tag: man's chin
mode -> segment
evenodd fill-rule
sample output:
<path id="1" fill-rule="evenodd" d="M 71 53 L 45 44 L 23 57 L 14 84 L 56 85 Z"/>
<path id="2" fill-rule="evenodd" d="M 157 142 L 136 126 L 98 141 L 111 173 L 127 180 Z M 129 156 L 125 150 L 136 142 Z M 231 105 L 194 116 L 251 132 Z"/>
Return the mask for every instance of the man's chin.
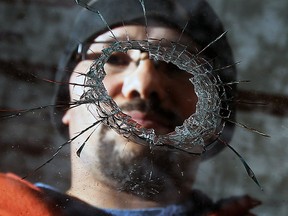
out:
<path id="1" fill-rule="evenodd" d="M 151 150 L 148 143 L 146 143 L 144 139 L 136 136 L 131 136 L 127 138 L 106 126 L 103 127 L 105 128 L 102 132 L 102 134 L 100 142 L 103 143 L 103 142 L 109 145 L 113 143 L 114 145 L 114 151 L 116 151 L 123 157 L 127 157 L 125 156 L 131 157 L 139 155 L 150 154 Z M 174 131 L 174 129 L 165 127 L 161 125 L 154 125 L 153 129 L 154 129 L 156 135 L 165 135 Z M 147 129 L 151 129 L 151 127 L 147 127 L 149 128 L 144 128 Z"/>
<path id="2" fill-rule="evenodd" d="M 101 133 L 101 137 L 99 141 L 99 144 L 103 145 L 104 142 L 105 144 L 104 148 L 108 148 L 106 147 L 113 145 L 113 150 L 114 152 L 118 152 L 119 156 L 123 158 L 127 157 L 127 161 L 131 157 L 133 157 L 139 154 L 143 154 L 145 152 L 150 151 L 148 145 L 144 145 L 140 143 L 139 143 L 134 139 L 125 138 L 125 137 L 119 134 L 115 131 L 103 125 L 103 128 Z"/>
<path id="3" fill-rule="evenodd" d="M 108 128 L 102 129 L 101 138 L 98 144 L 99 148 L 98 149 L 99 164 L 97 164 L 106 183 L 124 192 L 135 194 L 140 197 L 147 198 L 151 200 L 155 199 L 160 194 L 163 192 L 168 191 L 181 181 L 183 181 L 183 177 L 182 173 L 187 163 L 185 162 L 183 169 L 179 166 L 183 159 L 183 155 L 177 154 L 162 149 L 164 148 L 151 150 L 148 146 L 138 144 L 138 143 L 130 141 Z"/>
<path id="4" fill-rule="evenodd" d="M 168 127 L 158 123 L 152 122 L 142 122 L 144 123 L 140 124 L 142 128 L 149 129 L 154 129 L 155 134 L 158 135 L 163 135 L 173 132 L 175 130 L 176 126 L 174 127 Z M 138 121 L 137 123 L 139 124 Z"/>

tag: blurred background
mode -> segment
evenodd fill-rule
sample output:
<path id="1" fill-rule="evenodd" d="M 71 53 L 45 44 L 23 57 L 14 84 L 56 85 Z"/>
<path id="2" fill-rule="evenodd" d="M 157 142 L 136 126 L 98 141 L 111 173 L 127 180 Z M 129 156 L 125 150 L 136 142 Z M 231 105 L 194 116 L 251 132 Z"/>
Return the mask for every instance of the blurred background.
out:
<path id="1" fill-rule="evenodd" d="M 267 0 L 244 1 L 240 0 L 208 0 L 221 19 L 228 33 L 228 37 L 235 55 L 235 60 L 240 62 L 238 66 L 238 80 L 249 80 L 249 83 L 240 83 L 238 98 L 243 101 L 261 102 L 262 105 L 238 103 L 237 121 L 268 134 L 271 138 L 266 138 L 240 127 L 236 128 L 231 144 L 245 159 L 247 163 L 251 166 L 264 190 L 263 192 L 248 176 L 241 162 L 231 150 L 227 149 L 212 159 L 203 162 L 198 172 L 198 177 L 195 187 L 201 189 L 215 200 L 234 195 L 248 194 L 261 200 L 264 204 L 252 211 L 258 215 L 288 215 L 288 209 L 288 111 L 288 28 L 286 27 L 288 18 L 288 1 L 284 0 L 271 1 Z M 55 84 L 41 80 L 46 79 L 53 80 L 59 58 L 67 41 L 75 15 L 80 8 L 76 6 L 73 0 L 0 0 L 0 111 L 32 108 L 51 104 Z M 65 147 L 54 160 L 36 172 L 32 170 L 45 162 L 65 140 L 54 129 L 49 116 L 50 109 L 37 109 L 22 115 L 11 118 L 4 117 L 9 112 L 0 112 L 0 172 L 13 172 L 21 176 L 32 173 L 27 180 L 34 182 L 44 182 L 63 190 L 69 188 L 70 176 L 69 145 Z"/>

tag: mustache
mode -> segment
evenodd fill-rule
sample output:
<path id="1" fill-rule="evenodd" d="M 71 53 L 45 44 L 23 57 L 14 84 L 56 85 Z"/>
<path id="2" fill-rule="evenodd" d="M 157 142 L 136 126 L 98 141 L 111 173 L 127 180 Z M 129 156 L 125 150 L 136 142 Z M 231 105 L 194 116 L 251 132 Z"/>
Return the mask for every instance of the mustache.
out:
<path id="1" fill-rule="evenodd" d="M 185 119 L 184 119 L 179 115 L 175 112 L 167 108 L 164 108 L 159 100 L 152 99 L 146 100 L 144 100 L 140 98 L 136 98 L 132 100 L 131 100 L 120 105 L 118 106 L 120 107 L 122 111 L 131 111 L 135 110 L 143 112 L 147 114 L 148 115 L 156 116 L 166 121 L 167 123 L 169 120 L 169 125 L 176 126 L 181 125 Z"/>

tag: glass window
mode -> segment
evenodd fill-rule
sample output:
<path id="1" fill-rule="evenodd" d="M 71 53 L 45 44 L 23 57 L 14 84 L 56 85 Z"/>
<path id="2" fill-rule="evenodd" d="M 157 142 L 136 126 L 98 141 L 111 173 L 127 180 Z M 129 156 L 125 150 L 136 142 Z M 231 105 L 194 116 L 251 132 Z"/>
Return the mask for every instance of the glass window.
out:
<path id="1" fill-rule="evenodd" d="M 158 207 L 156 200 L 163 206 L 177 203 L 189 194 L 185 188 L 201 190 L 213 203 L 236 196 L 248 195 L 263 203 L 250 210 L 257 215 L 284 215 L 288 211 L 286 187 L 288 162 L 286 158 L 288 149 L 285 145 L 287 138 L 288 123 L 287 114 L 288 94 L 287 83 L 287 56 L 286 52 L 288 33 L 286 26 L 288 3 L 283 0 L 271 1 L 265 0 L 252 2 L 215 0 L 185 2 L 181 1 L 137 1 L 127 0 L 109 4 L 110 0 L 93 2 L 65 0 L 60 2 L 52 0 L 1 2 L 0 55 L 0 146 L 0 173 L 12 172 L 33 183 L 40 182 L 77 197 L 90 204 L 115 209 Z M 91 194 L 79 195 L 80 191 L 91 187 L 92 176 L 100 176 L 95 183 L 100 183 L 98 195 L 104 197 L 96 204 L 89 201 Z M 116 206 L 112 201 L 109 187 L 117 189 L 119 197 Z M 81 10 L 81 15 L 75 20 L 76 16 Z M 146 200 L 145 205 L 138 200 Z M 159 199 L 165 194 L 165 199 Z"/>

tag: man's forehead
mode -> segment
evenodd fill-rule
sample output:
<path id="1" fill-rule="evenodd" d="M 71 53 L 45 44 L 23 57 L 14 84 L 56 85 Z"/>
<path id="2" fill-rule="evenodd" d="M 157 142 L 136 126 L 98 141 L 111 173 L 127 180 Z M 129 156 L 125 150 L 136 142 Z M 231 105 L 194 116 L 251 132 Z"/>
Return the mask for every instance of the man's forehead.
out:
<path id="1" fill-rule="evenodd" d="M 154 39 L 159 40 L 164 39 L 163 41 L 179 42 L 180 44 L 189 46 L 190 47 L 195 47 L 196 43 L 187 34 L 183 34 L 178 30 L 170 27 L 156 26 L 145 28 L 145 26 L 139 25 L 127 25 L 129 26 L 125 26 L 117 27 L 112 29 L 112 32 L 108 31 L 98 36 L 94 39 L 95 42 L 104 41 L 111 42 L 109 41 L 114 42 L 115 40 L 114 36 L 119 40 L 123 41 L 130 40 L 146 40 L 148 34 L 149 39 Z"/>

